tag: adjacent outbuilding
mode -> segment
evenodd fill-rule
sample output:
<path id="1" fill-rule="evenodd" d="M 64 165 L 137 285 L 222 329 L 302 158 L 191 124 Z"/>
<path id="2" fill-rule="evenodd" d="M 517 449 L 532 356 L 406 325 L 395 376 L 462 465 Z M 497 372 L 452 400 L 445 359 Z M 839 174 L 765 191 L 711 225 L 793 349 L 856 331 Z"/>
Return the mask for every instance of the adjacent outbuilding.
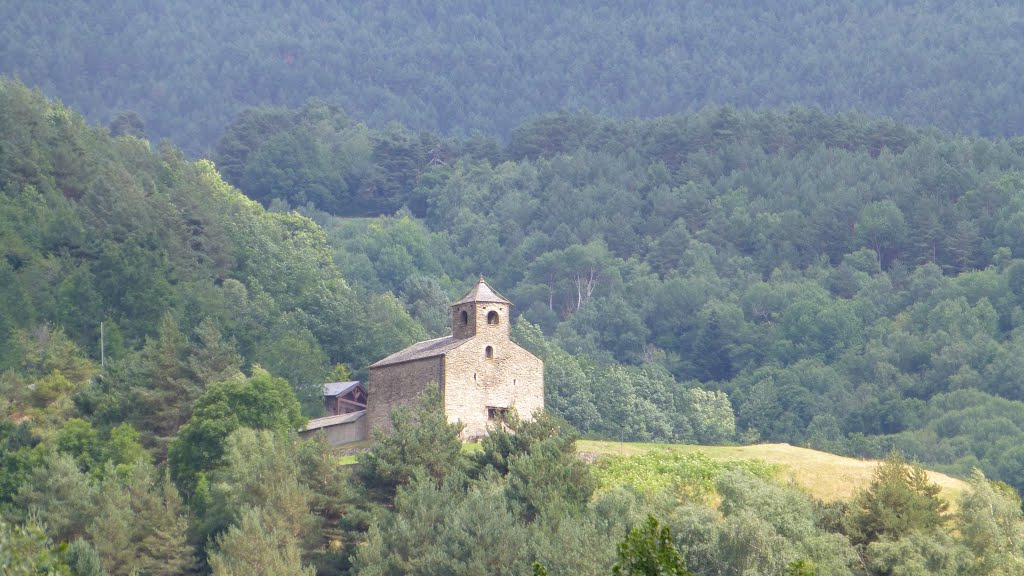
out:
<path id="1" fill-rule="evenodd" d="M 366 410 L 324 417 L 310 420 L 305 429 L 299 432 L 300 437 L 309 437 L 321 431 L 325 433 L 328 445 L 334 447 L 361 441 L 367 439 L 368 434 Z"/>
<path id="2" fill-rule="evenodd" d="M 367 388 L 361 381 L 330 382 L 324 385 L 323 395 L 326 413 L 332 416 L 366 410 Z"/>

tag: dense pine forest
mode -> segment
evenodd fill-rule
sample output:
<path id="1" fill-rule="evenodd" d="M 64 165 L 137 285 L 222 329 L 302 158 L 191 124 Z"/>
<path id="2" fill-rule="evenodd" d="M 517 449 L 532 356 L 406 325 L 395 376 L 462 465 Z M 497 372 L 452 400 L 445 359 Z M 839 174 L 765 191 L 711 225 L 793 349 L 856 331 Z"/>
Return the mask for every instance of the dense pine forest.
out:
<path id="1" fill-rule="evenodd" d="M 445 3 L 414 7 L 371 3 L 272 2 L 218 5 L 72 2 L 0 5 L 0 176 L 0 574 L 525 574 L 1005 575 L 1024 572 L 1024 163 L 1020 7 L 984 2 L 698 3 Z M 392 431 L 346 455 L 295 432 L 323 413 L 322 382 L 366 378 L 368 365 L 414 342 L 449 334 L 449 306 L 482 275 L 514 303 L 511 338 L 544 360 L 545 413 L 515 415 L 478 443 L 463 445 L 435 390 L 392 415 Z M 716 445 L 779 442 L 880 462 L 872 480 L 848 500 L 820 501 L 796 486 L 777 465 L 655 450 L 640 456 L 579 456 L 578 439 Z M 923 466 L 967 480 L 962 493 L 942 498 Z"/>
<path id="2" fill-rule="evenodd" d="M 299 106 L 310 97 L 323 98 L 378 128 L 396 120 L 414 129 L 446 134 L 506 134 L 528 116 L 561 109 L 619 116 L 648 116 L 697 111 L 708 105 L 767 107 L 814 105 L 831 112 L 855 110 L 962 133 L 1005 135 L 1024 133 L 1024 108 L 1017 97 L 1023 91 L 1024 12 L 1019 4 L 991 1 L 851 0 L 823 3 L 810 0 L 708 2 L 704 1 L 542 2 L 461 1 L 421 3 L 285 1 L 207 3 L 191 0 L 159 4 L 135 0 L 7 3 L 0 6 L 0 70 L 61 99 L 97 122 L 117 121 L 128 130 L 143 128 L 154 141 L 169 137 L 190 154 L 205 153 L 238 111 L 253 105 Z"/>

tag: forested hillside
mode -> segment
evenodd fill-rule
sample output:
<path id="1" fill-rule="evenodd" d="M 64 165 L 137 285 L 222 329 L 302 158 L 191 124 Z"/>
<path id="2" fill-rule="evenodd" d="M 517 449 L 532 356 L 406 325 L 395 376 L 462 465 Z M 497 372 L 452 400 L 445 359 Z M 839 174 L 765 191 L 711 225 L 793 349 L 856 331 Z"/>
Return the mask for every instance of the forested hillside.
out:
<path id="1" fill-rule="evenodd" d="M 319 385 L 337 362 L 359 368 L 424 334 L 391 296 L 354 291 L 335 268 L 321 228 L 301 216 L 270 213 L 222 181 L 210 162 L 190 163 L 171 145 L 153 151 L 148 142 L 131 137 L 112 138 L 102 129 L 88 127 L 80 116 L 9 80 L 0 82 L 0 123 L 4 135 L 0 152 L 0 280 L 0 382 L 5 400 L 20 410 L 46 409 L 58 398 L 82 391 L 79 409 L 105 411 L 112 420 L 128 419 L 151 428 L 155 436 L 169 436 L 187 416 L 191 403 L 205 385 L 255 363 L 290 381 L 312 408 L 319 405 Z M 110 370 L 102 383 L 89 382 L 99 367 L 101 322 L 105 332 L 105 358 Z M 173 414 L 161 414 L 169 403 L 177 406 Z"/>
<path id="2" fill-rule="evenodd" d="M 169 143 L 153 150 L 147 141 L 88 126 L 81 116 L 16 82 L 0 80 L 0 343 L 0 571 L 18 573 L 123 574 L 238 573 L 259 564 L 275 574 L 372 570 L 389 562 L 355 546 L 378 538 L 372 527 L 386 523 L 402 488 L 423 475 L 419 458 L 443 458 L 430 473 L 480 480 L 479 489 L 495 493 L 493 465 L 506 468 L 528 447 L 513 445 L 511 454 L 488 451 L 477 465 L 459 455 L 458 427 L 446 424 L 436 405 L 425 411 L 437 429 L 418 432 L 395 454 L 385 441 L 355 479 L 319 441 L 300 442 L 294 431 L 322 411 L 321 382 L 363 374 L 367 364 L 428 334 L 407 308 L 434 330 L 449 301 L 403 302 L 381 287 L 344 281 L 320 226 L 297 213 L 269 212 L 224 182 L 209 161 L 189 162 Z M 574 458 L 574 435 L 560 421 L 550 419 L 535 433 L 565 435 L 543 445 L 559 450 L 515 473 L 523 493 L 501 506 L 527 505 L 520 518 L 506 515 L 513 537 L 551 532 L 534 518 L 542 503 L 526 484 L 552 482 L 574 499 L 570 510 L 587 510 L 593 483 L 586 466 Z M 657 407 L 693 440 L 722 440 L 734 435 L 732 411 L 725 395 L 680 388 L 678 399 Z M 601 539 L 601 556 L 569 562 L 596 572 L 609 568 L 615 543 L 630 525 L 618 520 L 612 529 L 587 536 Z M 512 573 L 525 573 L 534 557 L 562 561 L 541 540 L 517 554 Z M 547 345 L 537 329 L 523 323 L 521 338 L 535 346 Z M 470 486 L 452 484 L 450 498 L 461 499 Z M 438 297 L 437 283 L 426 280 L 423 294 Z M 574 470 L 570 486 L 552 471 Z M 653 372 L 663 387 L 672 381 L 667 372 Z M 435 450 L 430 434 L 456 456 Z M 618 368 L 642 377 L 647 369 Z M 461 573 L 480 573 L 478 563 Z"/>
<path id="3" fill-rule="evenodd" d="M 224 507 L 223 495 L 210 495 L 206 477 L 230 456 L 226 440 L 237 429 L 293 436 L 308 415 L 322 412 L 321 383 L 329 376 L 347 378 L 346 366 L 361 367 L 426 335 L 393 296 L 352 289 L 334 264 L 322 230 L 314 222 L 296 214 L 271 214 L 224 182 L 209 161 L 190 162 L 172 145 L 152 149 L 148 142 L 129 136 L 111 138 L 105 128 L 89 127 L 79 115 L 12 80 L 0 79 L 0 458 L 0 572 L 7 574 L 179 574 L 206 567 L 205 541 L 234 523 L 236 510 L 206 510 L 200 519 L 190 519 L 203 502 Z M 305 453 L 308 467 L 329 467 L 312 442 L 300 447 L 292 440 L 290 454 Z M 272 541 L 298 549 L 283 533 L 275 533 Z M 274 494 L 284 498 L 285 487 L 275 486 Z"/>
<path id="4" fill-rule="evenodd" d="M 1024 574 L 1024 166 L 1024 6 L 990 1 L 576 2 L 337 3 L 314 1 L 211 2 L 0 2 L 0 573 L 89 576 L 147 574 L 604 574 L 662 573 L 887 576 L 895 574 Z M 478 445 L 463 445 L 435 390 L 392 414 L 392 426 L 345 460 L 320 437 L 300 438 L 296 431 L 322 412 L 322 382 L 366 377 L 367 365 L 416 341 L 449 333 L 449 305 L 482 275 L 514 303 L 511 337 L 545 362 L 545 410 L 522 420 L 512 409 Z M 725 445 L 780 442 L 863 458 L 884 458 L 868 484 L 826 503 L 788 484 L 786 466 L 639 446 L 591 462 L 576 451 L 578 439 Z M 943 498 L 920 464 L 969 480 L 954 502 Z"/>
<path id="5" fill-rule="evenodd" d="M 265 565 L 273 574 L 442 572 L 456 574 L 543 572 L 600 574 L 641 559 L 628 551 L 656 532 L 676 562 L 701 575 L 743 572 L 814 574 L 995 574 L 1024 565 L 1024 516 L 1013 486 L 1021 486 L 1024 415 L 1019 347 L 1024 262 L 1016 258 L 1024 200 L 1022 141 L 958 138 L 854 115 L 829 115 L 805 109 L 754 113 L 724 108 L 646 121 L 563 114 L 541 117 L 515 128 L 508 143 L 368 128 L 318 100 L 300 110 L 256 109 L 242 115 L 216 149 L 226 177 L 252 189 L 269 211 L 222 180 L 211 161 L 188 162 L 176 148 L 88 126 L 80 116 L 11 80 L 0 83 L 0 245 L 2 365 L 0 369 L 0 567 L 75 574 L 240 573 Z M 447 330 L 447 304 L 482 272 L 519 305 L 513 337 L 545 359 L 547 415 L 493 434 L 472 457 L 461 452 L 457 425 L 445 423 L 436 396 L 394 416 L 394 431 L 347 469 L 320 442 L 296 439 L 295 429 L 318 410 L 319 382 L 345 377 L 408 342 Z M 910 456 L 972 477 L 953 514 L 923 472 L 893 453 L 851 502 L 822 503 L 777 482 L 773 466 L 663 457 L 601 463 L 596 472 L 576 457 L 574 427 L 595 438 L 716 443 L 779 440 L 864 456 L 900 448 Z M 661 475 L 657 490 L 631 479 L 639 466 Z M 348 219 L 337 214 L 395 214 Z"/>
<path id="6" fill-rule="evenodd" d="M 965 474 L 975 466 L 1018 487 L 1024 485 L 1020 454 L 1024 431 L 1024 369 L 1018 328 L 1023 317 L 1024 141 L 958 138 L 855 115 L 828 115 L 812 110 L 745 112 L 725 108 L 647 121 L 618 121 L 596 116 L 563 114 L 540 117 L 513 130 L 507 147 L 481 139 L 461 141 L 367 129 L 320 102 L 298 111 L 252 110 L 230 128 L 214 154 L 228 178 L 271 205 L 308 202 L 306 211 L 324 226 L 340 268 L 355 285 L 398 294 L 412 315 L 435 335 L 445 331 L 444 304 L 477 274 L 484 273 L 514 301 L 523 320 L 514 333 L 547 361 L 548 405 L 587 435 L 638 440 L 714 441 L 728 437 L 732 424 L 708 429 L 693 417 L 705 405 L 719 424 L 723 408 L 734 410 L 738 439 L 792 442 L 863 456 L 881 456 L 895 445 L 919 460 Z M 404 205 L 395 216 L 347 221 L 318 212 L 385 213 Z M 389 173 L 386 181 L 365 174 Z"/>
<path id="7" fill-rule="evenodd" d="M 240 109 L 256 105 L 298 106 L 309 97 L 322 97 L 377 127 L 396 120 L 416 130 L 469 135 L 474 130 L 503 137 L 525 117 L 547 111 L 584 109 L 614 116 L 649 116 L 697 111 L 708 104 L 759 107 L 805 104 L 831 111 L 855 110 L 964 133 L 1013 136 L 1024 132 L 1024 109 L 1017 95 L 1024 91 L 1022 7 L 1015 3 L 863 0 L 822 3 L 810 0 L 715 2 L 477 2 L 412 3 L 288 1 L 207 3 L 190 0 L 166 3 L 76 0 L 67 2 L 8 2 L 0 6 L 0 70 L 65 101 L 97 122 L 115 121 L 119 130 L 144 131 L 155 141 L 167 136 L 191 154 L 205 152 Z"/>

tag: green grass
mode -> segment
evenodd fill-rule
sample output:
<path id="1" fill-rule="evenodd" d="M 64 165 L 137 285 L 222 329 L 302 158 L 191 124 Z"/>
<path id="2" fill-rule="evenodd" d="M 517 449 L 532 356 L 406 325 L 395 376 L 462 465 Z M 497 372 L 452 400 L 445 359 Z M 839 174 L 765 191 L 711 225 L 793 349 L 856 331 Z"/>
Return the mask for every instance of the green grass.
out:
<path id="1" fill-rule="evenodd" d="M 350 443 L 333 449 L 335 455 L 339 464 L 345 466 L 352 465 L 357 463 L 357 454 L 362 451 L 367 450 L 372 446 L 371 440 L 364 440 L 362 441 Z"/>
<path id="2" fill-rule="evenodd" d="M 775 466 L 776 478 L 793 483 L 820 500 L 847 500 L 869 484 L 878 461 L 850 458 L 786 444 L 763 444 L 744 446 L 707 446 L 628 443 L 597 441 L 579 441 L 578 450 L 590 458 L 612 457 L 665 454 L 664 459 L 670 463 L 681 455 L 701 454 L 709 460 L 723 463 L 753 461 Z M 930 470 L 927 477 L 942 488 L 940 495 L 953 504 L 966 487 L 964 481 Z M 658 460 L 657 456 L 645 456 L 649 460 Z"/>
<path id="3" fill-rule="evenodd" d="M 702 452 L 682 452 L 669 449 L 654 449 L 630 455 L 604 455 L 593 466 L 593 473 L 599 484 L 599 492 L 619 486 L 630 486 L 644 493 L 668 492 L 680 495 L 693 495 L 708 494 L 714 491 L 714 482 L 724 471 L 743 470 L 761 478 L 772 479 L 779 473 L 779 467 L 759 460 L 714 459 Z"/>

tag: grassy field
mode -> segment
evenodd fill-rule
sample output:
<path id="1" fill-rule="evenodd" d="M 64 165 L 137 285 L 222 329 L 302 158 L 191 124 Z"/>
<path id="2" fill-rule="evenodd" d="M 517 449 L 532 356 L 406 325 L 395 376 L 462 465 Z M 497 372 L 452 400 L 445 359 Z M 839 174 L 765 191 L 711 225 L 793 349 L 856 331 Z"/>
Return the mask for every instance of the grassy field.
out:
<path id="1" fill-rule="evenodd" d="M 627 443 L 600 441 L 579 441 L 578 448 L 579 452 L 599 458 L 603 455 L 617 455 L 628 456 L 650 451 L 668 451 L 682 453 L 701 453 L 716 460 L 760 460 L 780 467 L 780 478 L 798 485 L 820 500 L 848 500 L 858 491 L 869 484 L 878 461 L 850 458 L 786 444 L 763 444 L 744 446 L 704 446 Z M 963 481 L 937 472 L 929 471 L 928 478 L 942 487 L 941 495 L 953 504 L 967 485 Z"/>

